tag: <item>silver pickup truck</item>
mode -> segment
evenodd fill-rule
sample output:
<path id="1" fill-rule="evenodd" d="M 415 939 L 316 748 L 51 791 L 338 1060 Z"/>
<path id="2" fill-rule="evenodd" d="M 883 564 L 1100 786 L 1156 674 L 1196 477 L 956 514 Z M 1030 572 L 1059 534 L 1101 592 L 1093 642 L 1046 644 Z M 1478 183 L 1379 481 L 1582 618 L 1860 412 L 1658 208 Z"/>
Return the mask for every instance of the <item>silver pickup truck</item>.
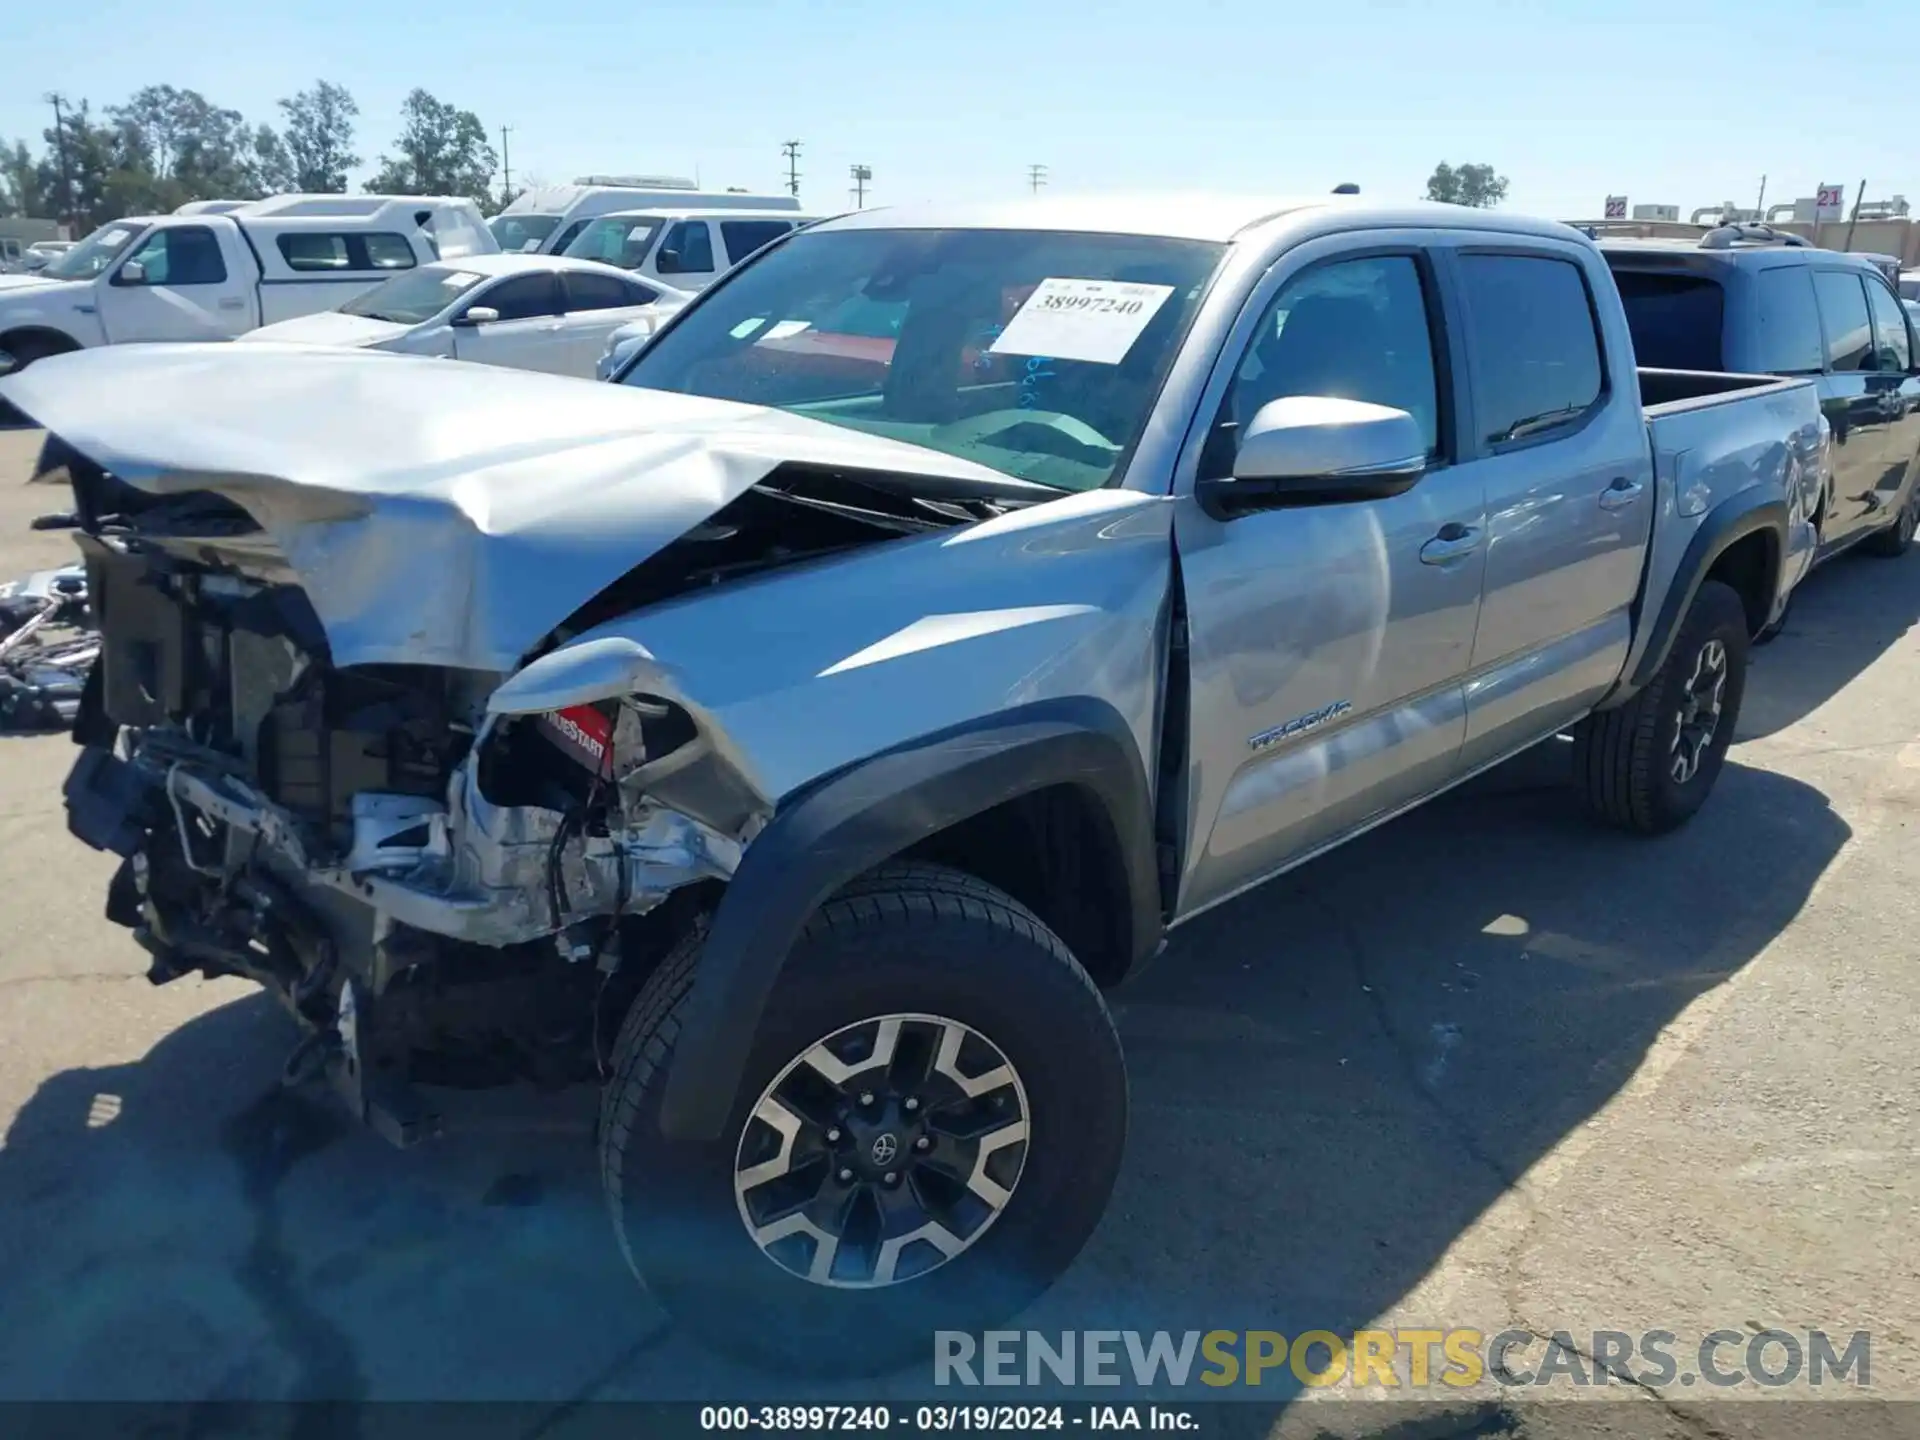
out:
<path id="1" fill-rule="evenodd" d="M 1809 382 L 1635 369 L 1620 300 L 1595 245 L 1564 226 L 1446 207 L 1064 198 L 980 209 L 861 212 L 781 240 L 680 312 L 612 384 L 292 347 L 127 347 L 43 361 L 0 390 L 50 432 L 42 467 L 66 474 L 105 642 L 78 716 L 66 804 L 78 838 L 126 858 L 106 905 L 150 953 L 155 983 L 191 972 L 254 977 L 306 1028 L 286 1079 L 330 1078 L 363 1119 L 401 1143 L 435 1133 L 433 1087 L 524 1079 L 604 1085 L 599 1158 L 618 1241 L 635 1272 L 686 1325 L 731 1351 L 819 1371 L 879 1369 L 1018 1310 L 1068 1266 L 1106 1207 L 1127 1133 L 1127 1073 L 1102 994 L 1159 952 L 1170 929 L 1544 739 L 1571 730 L 1575 789 L 1604 821 L 1644 834 L 1681 826 L 1713 788 L 1739 714 L 1749 648 L 1807 563 L 1828 438 Z"/>

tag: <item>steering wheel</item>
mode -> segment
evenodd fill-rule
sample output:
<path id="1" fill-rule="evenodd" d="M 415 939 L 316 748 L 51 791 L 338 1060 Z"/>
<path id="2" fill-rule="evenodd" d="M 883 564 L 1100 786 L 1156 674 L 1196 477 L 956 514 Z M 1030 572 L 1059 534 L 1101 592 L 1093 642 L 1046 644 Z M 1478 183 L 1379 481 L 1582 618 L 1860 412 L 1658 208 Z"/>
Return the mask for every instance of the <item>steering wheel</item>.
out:
<path id="1" fill-rule="evenodd" d="M 1120 447 L 1081 420 L 1060 412 L 1034 409 L 1002 408 L 936 427 L 928 437 L 941 443 L 966 444 L 985 440 L 1025 424 L 1037 424 L 1057 432 L 1077 444 L 1117 451 Z"/>

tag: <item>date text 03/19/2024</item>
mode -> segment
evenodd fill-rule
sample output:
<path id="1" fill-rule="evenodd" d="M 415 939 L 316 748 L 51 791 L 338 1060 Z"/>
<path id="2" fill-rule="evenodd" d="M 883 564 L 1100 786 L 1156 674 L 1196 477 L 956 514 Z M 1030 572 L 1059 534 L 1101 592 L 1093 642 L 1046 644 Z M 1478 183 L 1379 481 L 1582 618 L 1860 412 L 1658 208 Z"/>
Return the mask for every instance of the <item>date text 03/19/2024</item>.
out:
<path id="1" fill-rule="evenodd" d="M 1005 1433 L 1023 1431 L 1153 1431 L 1195 1433 L 1201 1426 L 1191 1409 L 1160 1404 L 1034 1405 L 939 1404 L 910 1406 L 866 1405 L 701 1406 L 699 1424 L 701 1431 L 811 1434 L 900 1430 L 905 1433 Z"/>

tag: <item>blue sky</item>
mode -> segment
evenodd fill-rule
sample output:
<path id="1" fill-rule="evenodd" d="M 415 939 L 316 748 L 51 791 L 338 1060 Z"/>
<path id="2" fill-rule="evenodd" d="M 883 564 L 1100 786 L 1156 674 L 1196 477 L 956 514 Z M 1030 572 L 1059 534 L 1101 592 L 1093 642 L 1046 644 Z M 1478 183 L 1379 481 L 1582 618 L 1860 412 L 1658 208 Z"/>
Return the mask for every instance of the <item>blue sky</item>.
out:
<path id="1" fill-rule="evenodd" d="M 978 0 L 960 4 L 826 0 L 658 0 L 652 5 L 469 0 L 433 7 L 360 0 L 281 6 L 223 0 L 170 0 L 165 6 L 29 4 L 0 47 L 0 138 L 40 138 L 50 88 L 105 106 L 145 83 L 174 82 L 259 120 L 279 121 L 272 102 L 323 76 L 347 85 L 362 106 L 358 145 L 370 166 L 396 130 L 398 102 L 415 84 L 478 114 L 492 132 L 509 123 L 515 172 L 557 182 L 591 171 L 695 174 L 707 185 L 774 189 L 783 181 L 782 140 L 803 140 L 801 196 L 811 209 L 844 207 L 853 162 L 875 168 L 870 203 L 1020 194 L 1028 163 L 1046 163 L 1055 189 L 1194 187 L 1311 193 L 1351 179 L 1373 196 L 1417 197 L 1435 161 L 1490 161 L 1513 181 L 1509 207 L 1564 218 L 1596 214 L 1609 191 L 1690 209 L 1730 198 L 1751 205 L 1765 172 L 1769 201 L 1811 194 L 1820 181 L 1868 182 L 1869 200 L 1902 191 L 1920 204 L 1920 68 L 1883 4 L 1773 0 L 1447 0 L 1345 0 L 1303 7 L 1259 0 Z"/>

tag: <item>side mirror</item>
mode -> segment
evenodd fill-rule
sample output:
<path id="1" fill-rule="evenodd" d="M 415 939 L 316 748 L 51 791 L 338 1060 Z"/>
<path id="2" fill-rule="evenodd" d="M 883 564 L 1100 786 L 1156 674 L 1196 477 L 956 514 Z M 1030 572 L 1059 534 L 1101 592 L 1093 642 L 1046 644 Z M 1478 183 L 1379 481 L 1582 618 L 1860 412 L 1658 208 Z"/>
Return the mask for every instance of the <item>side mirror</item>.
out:
<path id="1" fill-rule="evenodd" d="M 679 251 L 667 249 L 658 252 L 655 259 L 655 267 L 657 272 L 661 274 L 674 274 L 681 273 L 681 257 Z"/>
<path id="2" fill-rule="evenodd" d="M 491 307 L 481 306 L 472 306 L 451 320 L 452 325 L 462 327 L 474 327 L 498 321 L 501 317 L 498 310 Z"/>
<path id="3" fill-rule="evenodd" d="M 1256 510 L 1381 499 L 1403 493 L 1416 484 L 1427 468 L 1426 443 L 1419 423 L 1406 411 L 1364 402 L 1322 396 L 1294 396 L 1272 400 L 1255 415 L 1240 438 L 1231 476 L 1200 480 L 1195 497 L 1208 514 L 1223 520 Z"/>
<path id="4" fill-rule="evenodd" d="M 132 286 L 147 284 L 146 270 L 142 262 L 133 259 L 122 266 L 117 277 L 119 283 Z"/>

